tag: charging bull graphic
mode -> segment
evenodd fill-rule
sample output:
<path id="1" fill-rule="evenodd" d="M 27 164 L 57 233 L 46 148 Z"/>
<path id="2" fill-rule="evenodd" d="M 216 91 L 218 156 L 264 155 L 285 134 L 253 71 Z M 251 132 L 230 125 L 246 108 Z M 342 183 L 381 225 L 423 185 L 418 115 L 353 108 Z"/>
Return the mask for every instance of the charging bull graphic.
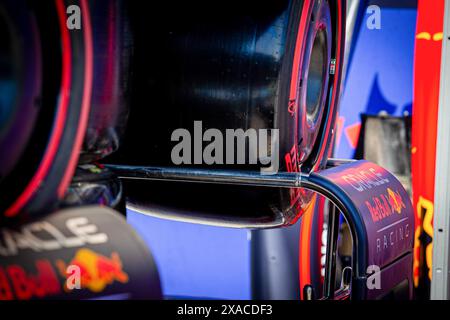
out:
<path id="1" fill-rule="evenodd" d="M 148 250 L 123 218 L 114 211 L 106 208 L 93 206 L 80 209 L 71 209 L 58 212 L 38 221 L 34 221 L 16 228 L 10 227 L 0 228 L 0 300 L 61 299 L 96 299 L 100 298 L 131 299 L 151 299 L 160 298 L 161 294 L 159 279 L 154 262 Z M 71 284 L 78 281 L 80 286 Z"/>
<path id="2" fill-rule="evenodd" d="M 123 283 L 127 283 L 129 280 L 129 276 L 123 270 L 122 262 L 118 253 L 116 252 L 111 253 L 111 258 L 98 254 L 91 250 L 83 248 L 78 251 L 73 259 L 67 264 L 62 260 L 57 260 L 56 264 L 61 275 L 69 279 L 67 271 L 69 266 L 75 266 L 79 268 L 80 272 L 81 288 L 86 288 L 93 292 L 98 293 L 102 292 L 107 286 L 112 284 L 116 281 Z M 65 291 L 69 290 L 66 282 Z"/>

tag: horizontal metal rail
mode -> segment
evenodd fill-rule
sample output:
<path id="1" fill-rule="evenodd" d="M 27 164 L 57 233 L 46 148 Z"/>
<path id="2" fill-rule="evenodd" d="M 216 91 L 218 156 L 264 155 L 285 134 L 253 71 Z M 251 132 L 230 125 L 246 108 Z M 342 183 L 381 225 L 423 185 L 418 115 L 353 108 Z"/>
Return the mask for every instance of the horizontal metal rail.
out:
<path id="1" fill-rule="evenodd" d="M 355 279 L 359 279 L 364 276 L 365 272 L 366 251 L 365 250 L 367 238 L 364 227 L 364 223 L 355 205 L 350 198 L 332 183 L 318 174 L 314 173 L 309 174 L 280 172 L 272 175 L 264 175 L 257 171 L 219 170 L 173 167 L 151 167 L 116 165 L 106 165 L 106 167 L 113 171 L 122 179 L 135 179 L 179 182 L 253 186 L 258 187 L 287 188 L 303 188 L 316 192 L 325 197 L 343 214 L 349 225 L 352 234 L 354 255 L 353 267 Z M 327 164 L 327 168 L 330 168 L 354 162 L 354 161 L 331 159 Z M 332 296 L 331 287 L 326 291 L 326 296 Z"/>
<path id="2" fill-rule="evenodd" d="M 119 165 L 106 165 L 106 167 L 112 170 L 122 179 L 131 179 L 154 180 L 184 182 L 222 184 L 242 185 L 260 187 L 289 188 L 307 188 L 309 175 L 304 173 L 295 173 L 281 172 L 274 174 L 265 174 L 255 171 L 223 170 L 216 170 L 179 167 L 152 167 Z M 327 164 L 327 168 L 335 167 L 344 164 L 353 162 L 353 160 L 330 159 Z"/>
<path id="3" fill-rule="evenodd" d="M 304 179 L 309 175 L 298 173 L 290 173 L 282 172 L 271 175 L 264 175 L 259 172 L 253 171 L 221 170 L 198 169 L 192 168 L 162 167 L 145 167 L 135 166 L 107 165 L 106 167 L 112 170 L 122 179 L 131 179 L 154 180 L 184 182 L 198 183 L 227 184 L 265 187 L 288 188 L 298 188 L 302 187 L 302 179 Z"/>

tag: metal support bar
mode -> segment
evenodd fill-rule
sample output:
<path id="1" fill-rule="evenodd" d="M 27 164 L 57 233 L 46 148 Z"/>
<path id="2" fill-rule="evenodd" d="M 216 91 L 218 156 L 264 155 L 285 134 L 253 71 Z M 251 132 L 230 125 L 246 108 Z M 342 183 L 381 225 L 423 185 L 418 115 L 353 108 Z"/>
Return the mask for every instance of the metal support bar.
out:
<path id="1" fill-rule="evenodd" d="M 445 1 L 445 15 L 444 32 L 442 54 L 439 109 L 438 120 L 438 131 L 436 157 L 434 216 L 433 255 L 431 293 L 431 299 L 438 300 L 446 300 L 450 298 L 450 279 L 449 275 L 450 257 L 450 183 L 449 185 L 450 174 L 450 77 L 450 1 Z"/>
<path id="2" fill-rule="evenodd" d="M 338 237 L 340 222 L 340 213 L 334 205 L 330 204 L 329 208 L 328 225 L 326 261 L 326 269 L 324 285 L 325 285 L 324 292 L 324 296 L 328 299 L 333 300 L 335 295 L 336 273 L 336 255 L 338 244 Z"/>
<path id="3" fill-rule="evenodd" d="M 141 167 L 135 166 L 107 165 L 106 167 L 115 172 L 121 179 L 126 179 L 156 180 L 181 182 L 202 183 L 225 184 L 266 187 L 289 188 L 300 188 L 302 184 L 302 180 L 309 175 L 301 173 L 288 173 L 284 172 L 271 175 L 264 175 L 259 172 L 230 170 L 215 170 L 188 168 L 168 167 Z"/>
<path id="4" fill-rule="evenodd" d="M 149 167 L 137 166 L 115 165 L 106 165 L 104 166 L 114 171 L 120 178 L 127 179 L 157 180 L 185 182 L 210 183 L 219 184 L 233 184 L 251 186 L 286 188 L 305 188 L 301 181 L 308 178 L 309 174 L 297 173 L 280 172 L 276 174 L 266 175 L 257 172 L 245 171 L 219 170 L 173 167 Z M 356 160 L 337 159 L 329 159 L 325 167 L 330 168 L 354 162 Z"/>

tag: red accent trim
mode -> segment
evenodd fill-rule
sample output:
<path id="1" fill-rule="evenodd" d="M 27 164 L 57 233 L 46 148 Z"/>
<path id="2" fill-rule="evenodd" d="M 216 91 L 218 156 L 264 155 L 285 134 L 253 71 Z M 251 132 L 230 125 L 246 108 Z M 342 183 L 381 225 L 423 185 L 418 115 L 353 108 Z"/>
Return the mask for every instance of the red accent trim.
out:
<path id="1" fill-rule="evenodd" d="M 317 195 L 314 195 L 310 206 L 306 210 L 302 217 L 301 225 L 300 229 L 299 246 L 299 275 L 300 295 L 300 299 L 303 299 L 303 287 L 306 285 L 312 284 L 311 277 L 311 238 L 312 224 L 317 201 Z"/>
<path id="2" fill-rule="evenodd" d="M 62 0 L 55 0 L 61 33 L 62 57 L 62 80 L 60 92 L 59 103 L 57 110 L 56 119 L 49 143 L 39 167 L 30 182 L 19 197 L 16 200 L 5 212 L 5 216 L 10 217 L 16 216 L 21 209 L 25 206 L 38 190 L 42 182 L 47 176 L 55 157 L 64 131 L 69 103 L 72 69 L 71 44 L 69 32 L 66 26 L 66 14 L 64 5 Z"/>
<path id="3" fill-rule="evenodd" d="M 341 19 L 342 5 L 340 0 L 336 1 L 337 5 L 337 24 L 338 22 L 337 31 L 337 38 L 336 58 L 335 56 L 336 62 L 336 66 L 334 82 L 333 86 L 334 90 L 333 91 L 332 98 L 330 106 L 329 114 L 333 114 L 336 107 L 337 109 L 337 101 L 339 97 L 340 93 L 340 88 L 339 83 L 340 77 L 339 77 L 341 65 L 341 49 L 342 43 L 341 45 L 342 33 L 342 17 Z M 330 135 L 330 131 L 332 128 L 332 121 L 328 121 L 325 131 L 324 136 L 326 140 Z M 322 158 L 326 148 L 324 146 L 319 152 L 318 159 Z M 326 146 L 325 142 L 323 145 Z"/>
<path id="4" fill-rule="evenodd" d="M 302 219 L 301 226 L 299 252 L 299 274 L 300 296 L 303 300 L 303 286 L 311 283 L 311 245 L 310 241 L 312 226 L 312 218 L 308 216 L 313 214 L 316 207 L 316 199 L 304 214 Z M 339 0 L 337 0 L 337 20 L 338 24 L 337 29 L 336 68 L 335 74 L 339 75 L 341 66 L 340 62 L 341 54 L 342 22 L 341 17 L 342 6 Z M 331 115 L 334 111 L 336 107 L 336 103 L 340 93 L 340 91 L 335 88 L 339 88 L 338 83 L 340 77 L 336 76 L 334 80 L 334 89 L 330 106 L 331 106 L 330 113 Z M 328 137 L 331 129 L 332 121 L 328 121 L 324 137 Z M 319 160 L 323 155 L 325 149 L 324 147 L 319 153 Z"/>
<path id="5" fill-rule="evenodd" d="M 290 92 L 289 102 L 295 101 L 296 106 L 295 110 L 298 110 L 298 98 L 299 76 L 301 63 L 303 59 L 303 48 L 306 28 L 310 9 L 311 5 L 311 0 L 305 0 L 302 8 L 306 8 L 309 10 L 303 10 L 300 20 L 296 42 L 294 54 L 294 58 L 291 76 Z"/>
<path id="6" fill-rule="evenodd" d="M 347 139 L 347 141 L 352 148 L 355 149 L 357 148 L 360 135 L 361 128 L 362 124 L 359 122 L 345 128 L 345 135 Z"/>
<path id="7" fill-rule="evenodd" d="M 294 128 L 294 141 L 298 141 L 298 105 L 299 101 L 298 96 L 299 94 L 300 70 L 304 56 L 303 54 L 303 50 L 308 20 L 309 15 L 310 15 L 312 0 L 306 0 L 303 4 L 302 13 L 300 19 L 295 46 L 293 65 L 292 67 L 290 85 L 290 94 L 289 98 L 288 111 L 295 119 Z M 288 172 L 299 172 L 299 165 L 297 160 L 298 148 L 297 142 L 296 144 L 295 142 L 290 152 L 291 160 L 295 159 L 287 169 Z M 290 191 L 291 197 L 291 204 L 299 203 L 297 202 L 300 197 L 300 189 L 295 189 Z M 299 211 L 298 214 L 300 216 L 300 210 L 302 210 L 301 205 L 296 205 L 298 206 L 292 209 Z"/>
<path id="8" fill-rule="evenodd" d="M 93 50 L 92 27 L 91 25 L 89 8 L 86 0 L 81 0 L 81 7 L 83 19 L 83 28 L 85 51 L 85 67 L 84 80 L 83 97 L 79 122 L 75 141 L 67 168 L 58 188 L 58 197 L 62 199 L 71 181 L 77 166 L 80 152 L 85 135 L 89 119 L 92 89 L 93 79 Z"/>
<path id="9" fill-rule="evenodd" d="M 289 101 L 294 112 L 293 116 L 295 117 L 295 141 L 298 137 L 298 105 L 299 101 L 298 97 L 299 93 L 300 69 L 304 57 L 303 52 L 304 43 L 308 18 L 310 14 L 311 4 L 311 0 L 306 0 L 303 4 L 303 8 L 298 31 L 295 48 L 290 87 L 290 96 Z M 301 227 L 299 241 L 299 271 L 300 293 L 300 299 L 303 299 L 303 289 L 304 285 L 311 284 L 310 261 L 311 257 L 310 246 L 310 241 L 313 217 L 316 200 L 316 196 L 315 195 L 311 202 L 311 203 L 302 215 Z M 295 149 L 294 153 L 297 154 L 297 144 L 296 142 L 293 148 Z M 296 163 L 296 168 L 291 168 L 295 171 L 298 171 L 298 163 Z M 293 191 L 297 193 L 299 191 Z"/>
<path id="10" fill-rule="evenodd" d="M 298 139 L 298 114 L 299 92 L 300 73 L 300 69 L 303 63 L 304 53 L 303 46 L 304 48 L 305 37 L 308 19 L 310 12 L 311 8 L 312 0 L 305 0 L 303 4 L 302 14 L 300 18 L 299 26 L 298 28 L 294 54 L 294 58 L 291 75 L 290 88 L 290 92 L 288 110 L 295 120 L 294 129 L 295 141 L 299 140 Z M 295 152 L 296 154 L 298 149 L 297 142 L 294 144 Z"/>
<path id="11" fill-rule="evenodd" d="M 319 267 L 319 274 L 320 280 L 323 285 L 324 282 L 324 277 L 321 272 L 322 270 L 322 263 L 321 265 L 322 259 L 323 234 L 324 228 L 323 230 L 324 224 L 324 214 L 326 202 L 324 197 L 319 197 L 316 214 L 318 214 L 318 227 L 317 225 L 318 231 L 317 229 L 318 234 L 317 241 L 317 264 Z"/>

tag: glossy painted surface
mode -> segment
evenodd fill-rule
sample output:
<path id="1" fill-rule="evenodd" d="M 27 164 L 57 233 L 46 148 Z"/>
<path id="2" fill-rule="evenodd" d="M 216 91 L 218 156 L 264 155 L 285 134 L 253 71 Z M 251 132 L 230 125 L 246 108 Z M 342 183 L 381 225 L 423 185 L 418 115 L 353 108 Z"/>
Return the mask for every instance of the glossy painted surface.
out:
<path id="1" fill-rule="evenodd" d="M 112 209 L 100 206 L 86 206 L 61 210 L 27 224 L 22 225 L 14 229 L 0 227 L 0 269 L 1 285 L 0 300 L 42 300 L 46 299 L 57 300 L 120 299 L 161 299 L 161 291 L 160 280 L 153 256 L 143 241 L 121 215 Z M 72 277 L 79 273 L 79 288 L 70 287 L 77 282 Z M 18 240 L 26 238 L 33 239 L 28 241 Z M 17 235 L 16 239 L 12 234 Z"/>
<path id="2" fill-rule="evenodd" d="M 384 169 L 372 163 L 365 161 L 359 161 L 354 164 L 341 166 L 318 173 L 337 185 L 351 200 L 357 209 L 363 221 L 365 232 L 367 236 L 365 243 L 358 243 L 354 244 L 361 246 L 367 245 L 367 266 L 375 265 L 381 268 L 385 267 L 403 255 L 412 253 L 413 244 L 414 212 L 410 198 L 408 194 L 400 182 L 395 176 Z"/>
<path id="3" fill-rule="evenodd" d="M 412 132 L 412 176 L 414 204 L 416 211 L 414 278 L 415 286 L 419 288 L 418 293 L 421 297 L 428 297 L 429 293 L 431 277 L 434 204 L 435 180 L 436 148 L 441 69 L 442 42 L 444 23 L 445 1 L 439 0 L 431 2 L 421 0 L 418 4 L 418 15 L 415 47 L 414 76 L 414 94 Z"/>

